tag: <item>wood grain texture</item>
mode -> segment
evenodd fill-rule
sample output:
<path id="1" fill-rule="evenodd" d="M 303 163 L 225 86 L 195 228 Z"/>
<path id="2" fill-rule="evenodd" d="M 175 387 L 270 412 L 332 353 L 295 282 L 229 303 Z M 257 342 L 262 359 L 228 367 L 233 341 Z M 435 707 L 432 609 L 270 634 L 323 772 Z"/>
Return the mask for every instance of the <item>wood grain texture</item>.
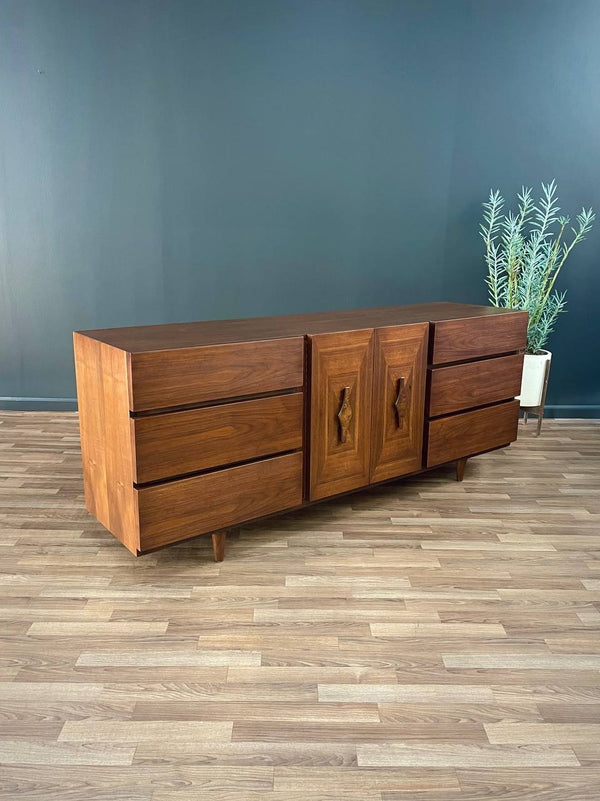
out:
<path id="1" fill-rule="evenodd" d="M 453 482 L 453 465 L 244 527 L 228 536 L 228 559 L 215 565 L 209 537 L 201 537 L 135 560 L 85 511 L 77 420 L 75 413 L 0 413 L 0 798 L 53 801 L 355 801 L 518 801 L 595 801 L 600 792 L 600 612 L 600 421 L 547 421 L 538 440 L 526 426 L 512 448 L 470 460 L 462 483 Z"/>
<path id="2" fill-rule="evenodd" d="M 130 407 L 132 411 L 150 410 L 228 398 L 302 387 L 304 342 L 302 336 L 284 339 L 228 345 L 183 348 L 164 351 L 131 354 Z"/>
<path id="3" fill-rule="evenodd" d="M 196 322 L 90 330 L 80 333 L 131 353 L 139 353 L 172 349 L 247 342 L 254 342 L 285 337 L 293 337 L 417 323 L 468 319 L 472 317 L 485 318 L 495 318 L 514 315 L 514 311 L 495 307 L 445 302 L 354 309 L 340 311 L 225 320 L 200 321 Z"/>
<path id="4" fill-rule="evenodd" d="M 133 419 L 136 461 L 135 483 L 144 483 L 302 448 L 303 414 L 303 393 L 283 395 Z"/>
<path id="5" fill-rule="evenodd" d="M 422 463 L 423 428 L 424 413 L 427 348 L 429 328 L 428 323 L 376 329 L 375 333 L 374 352 L 370 482 L 378 482 L 420 470 Z"/>
<path id="6" fill-rule="evenodd" d="M 458 361 L 474 359 L 496 354 L 508 353 L 525 349 L 528 318 L 528 312 L 509 312 L 508 314 L 494 317 L 474 317 L 434 322 L 433 330 L 432 364 L 441 364 Z"/>
<path id="7" fill-rule="evenodd" d="M 310 339 L 311 358 L 310 395 L 311 399 L 310 424 L 310 500 L 317 500 L 369 484 L 371 421 L 371 400 L 373 369 L 373 330 L 359 330 L 336 334 L 319 335 Z M 348 433 L 342 440 L 338 415 L 345 397 L 349 412 Z"/>
<path id="8" fill-rule="evenodd" d="M 519 414 L 519 402 L 515 400 L 500 404 L 433 420 L 428 423 L 428 441 L 427 464 L 430 467 L 511 443 L 516 439 Z"/>
<path id="9" fill-rule="evenodd" d="M 471 363 L 430 369 L 430 389 L 429 412 L 430 417 L 443 415 L 516 397 L 520 392 L 523 361 L 523 354 L 514 354 L 509 356 L 487 359 Z"/>
<path id="10" fill-rule="evenodd" d="M 140 519 L 140 550 L 145 551 L 179 540 L 230 526 L 298 506 L 302 503 L 302 453 L 292 453 L 214 472 L 136 490 Z"/>
<path id="11" fill-rule="evenodd" d="M 108 345 L 74 333 L 74 344 L 77 390 L 79 399 L 82 458 L 86 504 L 89 511 L 133 553 L 139 549 L 139 528 L 135 493 L 133 488 L 134 472 L 134 451 L 128 410 L 129 358 L 127 354 Z"/>

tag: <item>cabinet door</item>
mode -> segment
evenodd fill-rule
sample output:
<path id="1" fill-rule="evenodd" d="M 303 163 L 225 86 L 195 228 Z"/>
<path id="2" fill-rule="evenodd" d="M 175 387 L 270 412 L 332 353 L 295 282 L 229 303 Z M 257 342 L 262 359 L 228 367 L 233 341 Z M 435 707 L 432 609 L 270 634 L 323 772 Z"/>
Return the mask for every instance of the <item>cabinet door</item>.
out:
<path id="1" fill-rule="evenodd" d="M 411 325 L 382 328 L 375 331 L 372 421 L 371 482 L 381 481 L 420 470 L 422 464 L 428 323 L 419 323 Z"/>
<path id="2" fill-rule="evenodd" d="M 372 375 L 373 363 L 373 329 L 311 336 L 310 479 L 310 499 L 315 500 L 367 485 L 369 480 Z"/>

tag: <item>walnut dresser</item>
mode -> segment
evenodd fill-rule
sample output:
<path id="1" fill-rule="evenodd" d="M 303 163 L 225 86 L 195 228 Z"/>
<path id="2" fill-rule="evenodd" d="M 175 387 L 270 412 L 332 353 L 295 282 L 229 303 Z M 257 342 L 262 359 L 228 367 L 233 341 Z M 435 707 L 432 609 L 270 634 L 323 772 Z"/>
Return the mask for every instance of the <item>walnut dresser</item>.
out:
<path id="1" fill-rule="evenodd" d="M 510 444 L 517 437 L 518 401 L 527 324 L 527 313 L 454 303 L 429 304 L 276 317 L 121 328 L 75 332 L 74 341 L 86 506 L 135 556 L 201 534 L 212 533 L 215 559 L 223 559 L 227 528 L 453 461 L 460 481 L 468 457 Z"/>

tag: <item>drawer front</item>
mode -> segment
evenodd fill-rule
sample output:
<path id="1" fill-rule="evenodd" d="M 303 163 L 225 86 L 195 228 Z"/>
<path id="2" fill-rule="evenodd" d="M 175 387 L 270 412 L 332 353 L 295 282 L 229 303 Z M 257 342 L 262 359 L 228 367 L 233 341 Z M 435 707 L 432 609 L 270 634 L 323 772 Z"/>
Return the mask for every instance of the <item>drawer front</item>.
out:
<path id="1" fill-rule="evenodd" d="M 513 398 L 519 394 L 523 362 L 523 354 L 516 354 L 508 356 L 489 359 L 482 361 L 446 367 L 430 369 L 430 397 L 429 416 L 433 417 Z"/>
<path id="2" fill-rule="evenodd" d="M 298 506 L 302 503 L 302 453 L 293 453 L 202 475 L 136 490 L 140 522 L 140 549 L 144 551 L 194 536 L 215 531 Z"/>
<path id="3" fill-rule="evenodd" d="M 525 349 L 528 315 L 525 311 L 505 314 L 437 322 L 433 324 L 433 339 L 432 364 L 440 364 L 471 359 Z"/>
<path id="4" fill-rule="evenodd" d="M 131 355 L 130 409 L 138 411 L 198 403 L 214 400 L 302 387 L 304 341 L 302 336 L 264 341 L 137 353 Z"/>
<path id="5" fill-rule="evenodd" d="M 218 406 L 162 414 L 139 418 L 132 420 L 136 458 L 136 483 L 149 482 L 302 448 L 303 416 L 303 393 L 284 395 L 225 404 Z"/>
<path id="6" fill-rule="evenodd" d="M 510 443 L 516 439 L 519 413 L 519 402 L 515 400 L 494 406 L 430 421 L 429 429 L 427 467 L 442 464 L 463 457 L 472 455 Z"/>

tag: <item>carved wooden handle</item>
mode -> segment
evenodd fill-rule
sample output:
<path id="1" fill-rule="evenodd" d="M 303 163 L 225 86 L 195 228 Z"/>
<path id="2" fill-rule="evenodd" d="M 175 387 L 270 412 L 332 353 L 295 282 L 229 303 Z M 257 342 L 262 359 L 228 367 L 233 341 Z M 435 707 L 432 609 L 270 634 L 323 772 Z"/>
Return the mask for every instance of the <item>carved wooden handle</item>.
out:
<path id="1" fill-rule="evenodd" d="M 350 401 L 351 393 L 351 388 L 347 385 L 343 390 L 340 408 L 337 415 L 339 426 L 339 438 L 341 443 L 345 443 L 349 431 L 350 423 L 353 417 L 353 413 Z"/>
<path id="2" fill-rule="evenodd" d="M 402 422 L 401 415 L 401 411 L 400 407 L 401 403 L 405 380 L 403 376 L 397 379 L 397 392 L 396 397 L 394 402 L 394 406 L 396 414 L 397 426 L 400 427 Z"/>

